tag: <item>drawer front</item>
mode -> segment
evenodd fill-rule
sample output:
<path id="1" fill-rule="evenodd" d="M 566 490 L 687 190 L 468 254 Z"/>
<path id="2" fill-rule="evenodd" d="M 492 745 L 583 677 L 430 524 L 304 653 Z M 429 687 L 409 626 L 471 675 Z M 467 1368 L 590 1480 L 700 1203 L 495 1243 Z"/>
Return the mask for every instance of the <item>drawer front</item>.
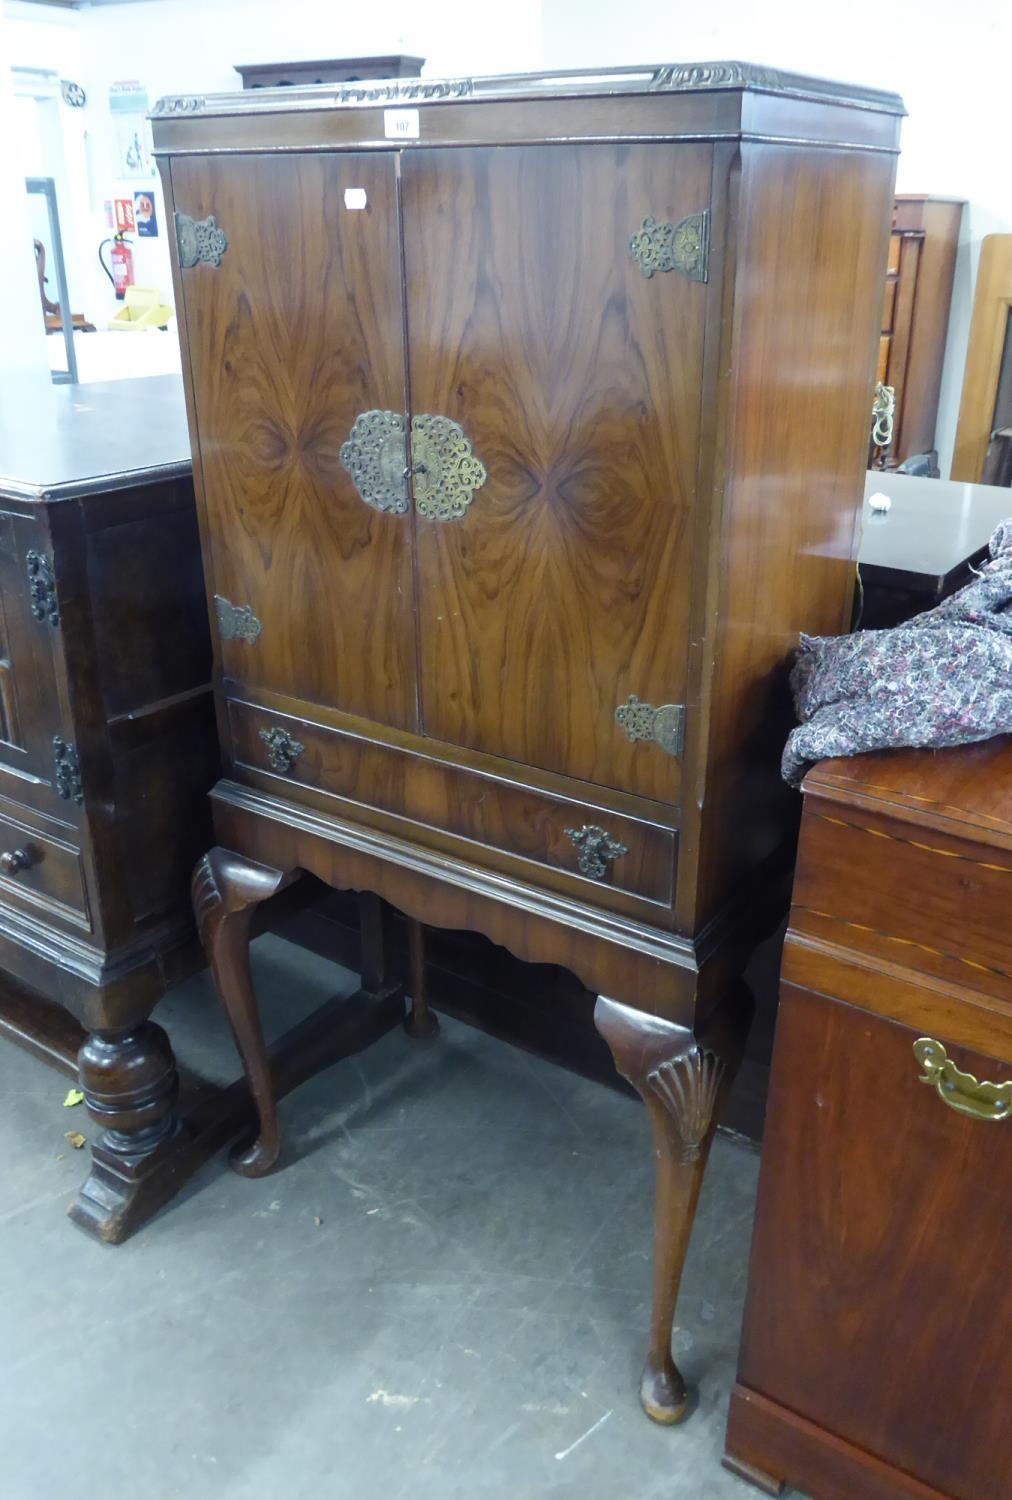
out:
<path id="1" fill-rule="evenodd" d="M 843 807 L 812 794 L 806 800 L 795 878 L 791 926 L 796 931 L 958 986 L 967 986 L 1008 1003 L 1012 1000 L 1012 935 L 1008 918 L 1012 886 L 1012 851 L 980 844 L 939 831 L 925 829 L 866 810 Z"/>
<path id="2" fill-rule="evenodd" d="M 0 814 L 0 902 L 50 913 L 79 926 L 89 926 L 84 878 L 79 850 L 9 814 Z"/>
<path id="3" fill-rule="evenodd" d="M 940 1095 L 965 1104 L 968 1096 L 953 1070 L 996 1085 L 1012 1081 L 1012 1064 L 958 1046 L 951 1036 L 934 1035 L 951 1059 L 946 1076 L 931 1076 L 940 1058 L 918 1061 L 913 1048 L 922 1031 L 785 983 L 782 991 L 739 1375 L 742 1384 L 956 1500 L 1006 1500 L 1012 1492 L 1012 1436 L 1005 1397 L 1012 1388 L 1012 1284 L 1007 1273 L 1012 1194 L 1012 1116 L 999 1122 L 962 1113 Z"/>
<path id="4" fill-rule="evenodd" d="M 236 768 L 343 799 L 342 815 L 368 819 L 369 809 L 412 822 L 404 835 L 438 848 L 442 834 L 469 841 L 474 846 L 464 855 L 482 863 L 482 849 L 524 859 L 573 877 L 588 887 L 624 892 L 671 908 L 678 834 L 669 828 L 446 763 L 426 755 L 379 743 L 310 722 L 233 701 L 228 704 Z"/>

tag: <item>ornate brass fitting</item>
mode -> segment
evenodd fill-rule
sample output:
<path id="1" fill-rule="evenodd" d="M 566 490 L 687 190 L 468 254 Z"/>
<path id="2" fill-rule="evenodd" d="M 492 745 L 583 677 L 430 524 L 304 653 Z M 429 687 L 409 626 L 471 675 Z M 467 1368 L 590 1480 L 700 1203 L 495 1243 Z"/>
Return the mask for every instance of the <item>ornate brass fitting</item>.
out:
<path id="1" fill-rule="evenodd" d="M 649 741 L 658 744 L 667 754 L 677 757 L 682 754 L 684 746 L 685 709 L 683 705 L 667 704 L 656 707 L 640 700 L 632 693 L 626 703 L 616 708 L 615 717 L 630 741 Z"/>
<path id="2" fill-rule="evenodd" d="M 195 221 L 187 215 L 178 211 L 174 214 L 179 261 L 181 268 L 187 269 L 203 261 L 214 267 L 220 266 L 222 258 L 228 247 L 227 237 L 217 224 L 215 216 L 211 215 L 202 221 Z"/>
<path id="3" fill-rule="evenodd" d="M 578 851 L 578 866 L 582 873 L 595 880 L 602 880 L 608 875 L 610 862 L 628 852 L 628 848 L 597 825 L 584 825 L 580 829 L 568 828 L 564 830 Z"/>
<path id="4" fill-rule="evenodd" d="M 644 277 L 650 279 L 655 273 L 677 270 L 690 279 L 702 282 L 708 281 L 709 211 L 705 210 L 682 219 L 677 224 L 665 221 L 659 223 L 651 216 L 644 217 L 640 228 L 629 242 L 630 255 L 639 265 Z"/>
<path id="5" fill-rule="evenodd" d="M 258 733 L 267 747 L 267 759 L 272 769 L 280 774 L 289 774 L 304 750 L 304 745 L 293 738 L 288 731 L 278 727 L 262 729 Z"/>
<path id="6" fill-rule="evenodd" d="M 409 478 L 419 516 L 442 521 L 461 518 L 488 476 L 484 464 L 474 454 L 469 440 L 459 424 L 441 415 L 418 414 L 412 418 L 409 439 L 404 416 L 399 412 L 377 410 L 360 414 L 339 454 L 363 501 L 380 512 L 405 515 L 410 507 Z"/>
<path id="7" fill-rule="evenodd" d="M 982 1121 L 1000 1122 L 1012 1116 L 1012 1079 L 1001 1083 L 979 1082 L 973 1075 L 963 1072 L 949 1059 L 944 1046 L 932 1038 L 922 1037 L 912 1045 L 915 1057 L 922 1070 L 919 1081 L 935 1088 L 940 1098 L 953 1110 Z"/>

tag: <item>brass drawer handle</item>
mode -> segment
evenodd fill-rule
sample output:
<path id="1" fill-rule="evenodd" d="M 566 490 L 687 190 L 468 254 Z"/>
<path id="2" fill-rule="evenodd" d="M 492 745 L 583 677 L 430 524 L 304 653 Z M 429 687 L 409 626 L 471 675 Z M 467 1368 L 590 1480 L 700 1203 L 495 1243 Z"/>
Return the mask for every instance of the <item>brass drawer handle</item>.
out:
<path id="1" fill-rule="evenodd" d="M 951 1108 L 974 1119 L 999 1122 L 1012 1115 L 1012 1079 L 1002 1083 L 979 1082 L 973 1075 L 960 1071 L 949 1058 L 943 1045 L 932 1038 L 924 1037 L 914 1042 L 913 1049 L 916 1060 L 923 1070 L 920 1076 L 920 1082 L 934 1086 L 940 1098 Z"/>
<path id="2" fill-rule="evenodd" d="M 305 747 L 302 743 L 294 739 L 286 730 L 276 727 L 259 730 L 260 736 L 267 748 L 267 759 L 272 769 L 279 774 L 290 774 Z"/>
<path id="3" fill-rule="evenodd" d="M 0 853 L 0 870 L 4 875 L 12 876 L 30 867 L 33 863 L 31 852 L 23 848 Z"/>
<path id="4" fill-rule="evenodd" d="M 610 863 L 615 859 L 628 853 L 628 848 L 597 825 L 584 825 L 580 829 L 570 828 L 565 829 L 566 835 L 573 843 L 578 852 L 578 867 L 583 874 L 594 880 L 603 880 L 608 875 Z"/>

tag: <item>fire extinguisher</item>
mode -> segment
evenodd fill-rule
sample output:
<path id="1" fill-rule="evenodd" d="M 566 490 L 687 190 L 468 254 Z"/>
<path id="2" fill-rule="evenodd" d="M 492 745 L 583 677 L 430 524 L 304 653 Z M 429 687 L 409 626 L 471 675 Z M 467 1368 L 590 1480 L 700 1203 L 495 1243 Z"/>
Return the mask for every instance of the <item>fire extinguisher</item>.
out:
<path id="1" fill-rule="evenodd" d="M 112 283 L 116 299 L 123 301 L 127 287 L 134 284 L 134 274 L 133 259 L 130 243 L 122 231 L 118 231 L 113 238 L 102 241 L 99 247 L 99 261 Z M 106 245 L 111 245 L 110 258 L 111 265 L 107 265 L 102 253 Z"/>

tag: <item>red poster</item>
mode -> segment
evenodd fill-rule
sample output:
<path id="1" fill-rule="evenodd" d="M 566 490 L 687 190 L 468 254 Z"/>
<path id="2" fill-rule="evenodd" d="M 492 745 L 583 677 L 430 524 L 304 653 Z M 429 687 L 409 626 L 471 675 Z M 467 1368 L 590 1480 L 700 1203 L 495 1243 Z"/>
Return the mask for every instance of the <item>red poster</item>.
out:
<path id="1" fill-rule="evenodd" d="M 115 201 L 115 218 L 117 231 L 128 232 L 135 232 L 134 203 L 132 199 L 118 198 Z"/>

